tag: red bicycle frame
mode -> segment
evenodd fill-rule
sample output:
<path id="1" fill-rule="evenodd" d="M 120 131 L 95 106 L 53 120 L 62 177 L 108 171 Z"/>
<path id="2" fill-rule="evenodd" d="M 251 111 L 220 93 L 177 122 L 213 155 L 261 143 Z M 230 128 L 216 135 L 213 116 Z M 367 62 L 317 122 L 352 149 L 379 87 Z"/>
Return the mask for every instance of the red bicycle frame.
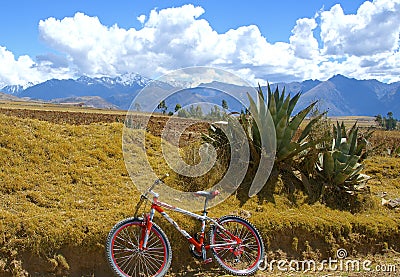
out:
<path id="1" fill-rule="evenodd" d="M 158 194 L 154 192 L 150 189 L 148 192 L 154 195 L 151 207 L 150 213 L 145 215 L 144 221 L 145 228 L 143 228 L 142 235 L 140 241 L 140 249 L 146 249 L 147 244 L 152 224 L 155 211 L 159 212 L 162 216 L 178 230 L 190 243 L 194 245 L 197 251 L 203 255 L 203 259 L 205 260 L 205 251 L 214 248 L 224 248 L 231 246 L 242 244 L 242 240 L 227 230 L 221 225 L 218 222 L 218 221 L 207 216 L 207 210 L 206 210 L 208 198 L 206 196 L 203 214 L 201 215 L 167 204 L 158 200 Z M 201 221 L 201 229 L 200 236 L 198 241 L 194 238 L 187 232 L 183 229 L 162 209 L 164 208 L 187 215 Z M 219 244 L 207 245 L 204 243 L 206 224 L 207 221 L 210 221 L 219 228 L 222 236 L 228 242 Z M 144 196 L 146 199 L 148 198 Z"/>

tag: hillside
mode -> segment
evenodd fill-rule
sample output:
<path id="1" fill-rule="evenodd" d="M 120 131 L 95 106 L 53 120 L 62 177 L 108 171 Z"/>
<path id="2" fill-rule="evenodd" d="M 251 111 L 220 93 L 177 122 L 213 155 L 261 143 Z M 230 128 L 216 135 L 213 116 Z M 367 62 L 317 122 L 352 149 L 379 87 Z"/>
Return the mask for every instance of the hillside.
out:
<path id="1" fill-rule="evenodd" d="M 106 109 L 118 109 L 118 106 L 115 105 L 106 101 L 102 98 L 98 96 L 81 96 L 77 97 L 73 97 L 61 98 L 53 99 L 49 102 L 54 103 L 68 105 L 75 105 L 95 108 Z"/>
<path id="2" fill-rule="evenodd" d="M 20 276 L 27 272 L 44 276 L 111 276 L 104 255 L 104 243 L 107 233 L 116 222 L 132 215 L 132 211 L 139 196 L 127 173 L 123 160 L 121 146 L 122 123 L 61 124 L 35 119 L 26 119 L 0 114 L 0 161 L 2 165 L 0 173 L 0 232 L 0 276 Z M 276 193 L 275 203 L 260 203 L 254 198 L 242 206 L 234 196 L 209 211 L 214 218 L 227 213 L 247 215 L 262 233 L 270 258 L 278 258 L 284 254 L 294 258 L 304 259 L 312 257 L 320 260 L 329 256 L 340 247 L 359 257 L 374 255 L 379 261 L 380 254 L 400 251 L 399 210 L 390 210 L 380 205 L 380 199 L 376 195 L 384 191 L 391 197 L 399 197 L 400 180 L 398 174 L 398 158 L 377 155 L 368 159 L 366 173 L 374 177 L 371 187 L 375 205 L 357 214 L 331 209 L 317 203 L 309 206 L 300 195 L 294 204 L 284 194 Z M 171 242 L 174 252 L 171 273 L 193 271 L 192 276 L 206 276 L 206 272 L 215 272 L 216 277 L 224 273 L 215 269 L 215 265 L 203 265 L 194 261 L 180 235 L 158 217 L 157 221 L 166 232 Z M 146 133 L 148 144 L 147 159 L 160 174 L 168 171 L 159 148 L 160 138 Z M 180 216 L 173 214 L 188 231 L 194 230 L 195 223 Z M 183 181 L 173 174 L 166 182 L 178 184 Z M 400 136 L 395 132 L 390 133 L 384 132 L 385 137 L 389 135 L 400 142 Z M 378 135 L 377 140 L 389 140 Z M 143 153 L 138 144 L 137 154 Z M 157 129 L 149 131 L 157 134 Z M 59 113 L 60 118 L 67 114 Z M 138 135 L 145 131 L 137 130 Z"/>
<path id="3" fill-rule="evenodd" d="M 299 105 L 298 109 L 302 109 L 308 103 L 318 100 L 319 102 L 319 109 L 322 111 L 328 111 L 328 114 L 334 116 L 359 115 L 367 115 L 372 116 L 378 114 L 385 114 L 389 111 L 391 107 L 388 107 L 387 103 L 381 100 L 386 95 L 392 90 L 396 88 L 395 84 L 390 90 L 389 85 L 380 83 L 377 81 L 361 81 L 347 78 L 341 75 L 337 75 L 324 82 L 321 83 L 309 90 L 304 92 L 299 101 Z"/>
<path id="4" fill-rule="evenodd" d="M 8 94 L 6 93 L 0 92 L 0 100 L 3 101 L 24 101 L 24 99 L 22 99 L 13 95 Z M 26 99 L 25 101 L 27 101 Z"/>

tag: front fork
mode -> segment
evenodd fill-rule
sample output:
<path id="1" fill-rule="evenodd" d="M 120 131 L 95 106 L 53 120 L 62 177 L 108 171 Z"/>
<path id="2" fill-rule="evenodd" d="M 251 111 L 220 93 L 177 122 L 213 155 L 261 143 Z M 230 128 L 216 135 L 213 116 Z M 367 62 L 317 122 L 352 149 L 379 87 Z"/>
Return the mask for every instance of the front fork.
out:
<path id="1" fill-rule="evenodd" d="M 153 223 L 153 219 L 155 211 L 154 208 L 152 208 L 149 214 L 145 214 L 144 217 L 143 226 L 140 240 L 139 244 L 139 248 L 140 250 L 144 250 L 147 249 L 147 245 L 151 230 Z"/>
<path id="2" fill-rule="evenodd" d="M 205 237 L 206 221 L 204 218 L 201 223 L 201 232 L 199 240 L 199 244 L 201 245 L 201 249 L 197 249 L 198 251 L 202 253 L 202 257 L 203 261 L 207 261 L 206 252 L 206 250 L 204 242 Z M 203 215 L 204 217 L 208 214 L 207 213 L 206 211 L 203 211 Z M 199 251 L 200 250 L 202 251 Z"/>

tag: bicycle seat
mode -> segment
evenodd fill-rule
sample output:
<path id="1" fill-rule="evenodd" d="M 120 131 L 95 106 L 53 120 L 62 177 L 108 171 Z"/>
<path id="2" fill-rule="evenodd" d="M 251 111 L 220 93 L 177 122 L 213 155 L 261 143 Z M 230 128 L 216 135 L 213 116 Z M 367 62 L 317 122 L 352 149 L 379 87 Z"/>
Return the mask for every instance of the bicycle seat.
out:
<path id="1" fill-rule="evenodd" d="M 200 196 L 205 197 L 209 200 L 213 199 L 214 198 L 221 193 L 217 190 L 213 191 L 200 191 L 194 192 L 195 197 L 196 196 Z"/>

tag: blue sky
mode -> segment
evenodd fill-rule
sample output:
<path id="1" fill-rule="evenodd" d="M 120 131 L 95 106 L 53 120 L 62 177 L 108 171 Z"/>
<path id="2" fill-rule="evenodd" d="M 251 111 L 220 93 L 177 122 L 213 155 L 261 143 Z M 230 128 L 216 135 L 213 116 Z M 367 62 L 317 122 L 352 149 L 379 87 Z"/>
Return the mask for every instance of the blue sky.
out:
<path id="1" fill-rule="evenodd" d="M 271 42 L 283 41 L 287 42 L 297 19 L 303 17 L 313 17 L 317 11 L 323 8 L 328 9 L 338 2 L 346 13 L 355 13 L 363 1 L 358 0 L 346 1 L 326 1 L 322 0 L 304 1 L 295 0 L 277 1 L 248 1 L 234 0 L 228 1 L 224 0 L 214 1 L 143 1 L 123 0 L 106 1 L 102 0 L 94 2 L 90 1 L 74 0 L 63 1 L 45 0 L 34 1 L 28 0 L 9 0 L 2 3 L 2 15 L 0 19 L 0 45 L 5 46 L 17 56 L 26 54 L 34 56 L 50 50 L 39 40 L 38 27 L 39 21 L 50 17 L 61 19 L 65 17 L 72 17 L 77 12 L 82 12 L 90 16 L 97 16 L 104 25 L 111 26 L 115 24 L 126 29 L 133 28 L 141 28 L 141 24 L 136 18 L 140 15 L 147 14 L 154 8 L 161 9 L 172 7 L 178 7 L 190 3 L 201 6 L 206 10 L 202 18 L 207 20 L 217 32 L 224 33 L 230 29 L 252 24 L 257 25 L 264 36 Z"/>
<path id="2" fill-rule="evenodd" d="M 155 77 L 172 70 L 188 66 L 213 66 L 229 70 L 253 82 L 266 81 L 298 81 L 308 79 L 326 79 L 335 74 L 341 74 L 360 79 L 374 78 L 387 82 L 400 81 L 399 33 L 400 29 L 400 0 L 346 1 L 317 0 L 247 1 L 133 1 L 123 0 L 105 1 L 101 0 L 93 1 L 72 0 L 66 1 L 32 0 L 13 0 L 1 2 L 0 33 L 0 85 L 34 83 L 53 78 L 73 78 L 81 75 L 96 76 L 121 74 L 132 70 L 148 77 Z"/>

